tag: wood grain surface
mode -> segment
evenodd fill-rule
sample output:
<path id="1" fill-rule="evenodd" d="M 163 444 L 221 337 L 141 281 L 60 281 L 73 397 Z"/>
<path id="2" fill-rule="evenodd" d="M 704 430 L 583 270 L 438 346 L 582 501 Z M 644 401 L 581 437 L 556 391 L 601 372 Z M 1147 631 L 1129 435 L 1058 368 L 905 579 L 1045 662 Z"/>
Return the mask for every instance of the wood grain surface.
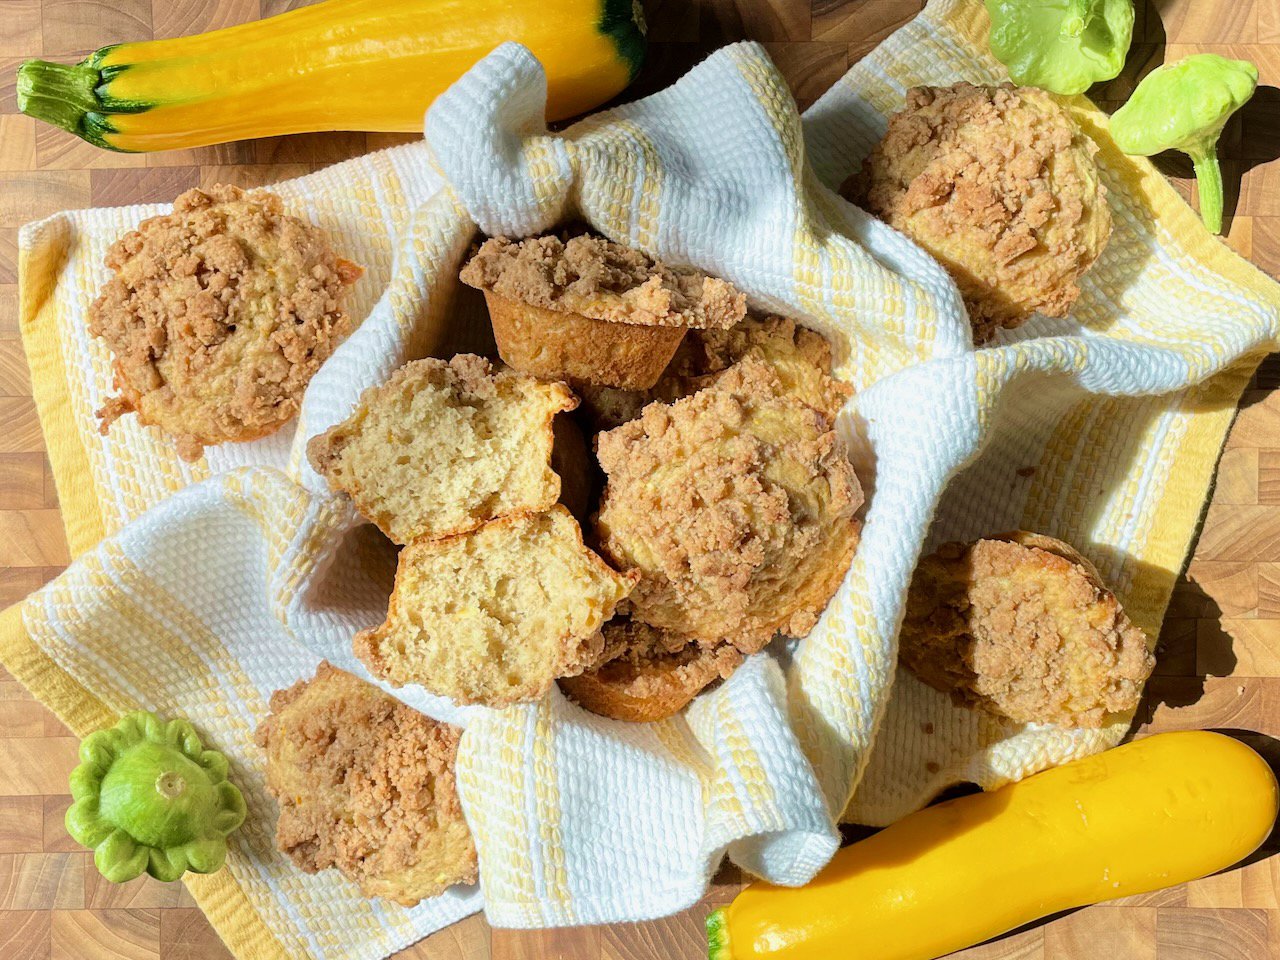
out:
<path id="1" fill-rule="evenodd" d="M 181 152 L 134 156 L 107 153 L 16 113 L 13 69 L 26 56 L 71 60 L 104 43 L 186 34 L 283 11 L 291 0 L 0 0 L 0 607 L 17 601 L 56 575 L 69 559 L 37 421 L 16 321 L 16 228 L 63 208 L 169 200 L 187 187 L 221 181 L 253 186 L 295 176 L 406 137 L 346 133 L 275 138 Z M 1140 717 L 1143 730 L 1234 729 L 1280 764 L 1280 654 L 1280 356 L 1271 357 L 1245 393 L 1193 560 L 1181 579 L 1161 639 L 1160 659 Z M 101 880 L 88 854 L 68 839 L 62 824 L 76 742 L 54 716 L 0 670 L 0 959 L 213 960 L 230 956 L 182 888 L 145 879 L 118 886 Z M 1249 960 L 1280 956 L 1280 859 L 1273 843 L 1241 868 L 1170 890 L 1075 912 L 956 955 L 967 960 Z M 1137 78 L 1165 59 L 1205 50 L 1254 60 L 1266 86 L 1223 137 L 1224 174 L 1229 184 L 1230 244 L 1274 276 L 1280 269 L 1280 0 L 1141 0 L 1134 49 L 1125 75 L 1096 92 L 1105 105 L 1119 105 Z M 922 9 L 919 0 L 653 0 L 646 6 L 653 44 L 649 63 L 627 98 L 659 88 L 721 44 L 743 37 L 763 41 L 804 106 L 885 36 Z M 701 923 L 708 909 L 730 901 L 742 883 L 735 871 L 725 870 L 699 907 L 654 923 L 530 933 L 492 930 L 477 916 L 438 933 L 399 956 L 437 960 L 692 960 L 706 955 Z M 1171 157 L 1165 167 L 1186 196 L 1188 167 Z"/>

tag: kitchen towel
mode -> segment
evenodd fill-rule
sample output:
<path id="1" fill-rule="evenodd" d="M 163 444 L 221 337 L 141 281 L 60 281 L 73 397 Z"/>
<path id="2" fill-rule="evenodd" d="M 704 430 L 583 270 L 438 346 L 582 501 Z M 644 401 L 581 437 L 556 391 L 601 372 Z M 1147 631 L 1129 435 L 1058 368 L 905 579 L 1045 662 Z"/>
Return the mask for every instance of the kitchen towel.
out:
<path id="1" fill-rule="evenodd" d="M 109 352 L 86 334 L 85 312 L 107 275 L 101 259 L 109 243 L 159 206 L 60 213 L 21 232 L 20 322 L 74 560 L 67 572 L 2 619 L 3 663 L 81 735 L 136 707 L 187 716 L 228 759 L 250 809 L 222 873 L 185 882 L 238 957 L 379 958 L 482 906 L 494 924 L 527 927 L 634 920 L 666 914 L 696 902 L 723 856 L 782 885 L 805 883 L 837 849 L 840 819 L 882 825 L 922 805 L 947 785 L 966 779 L 990 787 L 1118 742 L 1129 718 L 1092 732 L 1005 723 L 960 708 L 896 668 L 895 636 L 907 583 L 919 552 L 940 542 L 1022 527 L 1062 538 L 1086 553 L 1153 639 L 1187 551 L 1240 390 L 1280 332 L 1280 288 L 1211 237 L 1148 162 L 1123 157 L 1107 139 L 1105 116 L 1079 97 L 1068 108 L 1098 144 L 1115 230 L 1070 319 L 1034 321 L 975 351 L 958 292 L 937 264 L 905 238 L 840 199 L 832 190 L 860 164 L 911 85 L 1001 81 L 1004 70 L 985 53 L 986 14 L 979 0 L 935 0 L 799 117 L 783 80 L 759 45 L 721 49 L 671 88 L 551 134 L 542 122 L 545 76 L 525 48 L 505 44 L 476 66 L 430 108 L 425 139 L 273 187 L 289 209 L 327 228 L 340 252 L 367 267 L 351 308 L 362 324 L 312 381 L 296 424 L 260 442 L 210 448 L 198 464 L 180 462 L 169 439 L 126 418 L 100 437 L 92 413 L 112 391 Z M 845 582 L 808 638 L 775 644 L 671 721 L 634 726 L 587 715 L 554 691 L 540 703 L 495 710 L 456 707 L 411 687 L 393 691 L 412 706 L 465 726 L 457 777 L 479 853 L 481 882 L 408 909 L 364 898 L 334 871 L 307 877 L 273 849 L 274 811 L 252 736 L 271 692 L 310 674 L 321 657 L 367 677 L 349 649 L 353 632 L 382 619 L 395 555 L 304 463 L 305 439 L 345 417 L 361 391 L 413 356 L 452 352 L 474 326 L 475 297 L 457 286 L 456 272 L 475 231 L 527 236 L 573 218 L 672 263 L 693 265 L 738 284 L 756 308 L 789 315 L 832 338 L 839 374 L 858 391 L 836 424 L 869 495 L 862 541 Z"/>

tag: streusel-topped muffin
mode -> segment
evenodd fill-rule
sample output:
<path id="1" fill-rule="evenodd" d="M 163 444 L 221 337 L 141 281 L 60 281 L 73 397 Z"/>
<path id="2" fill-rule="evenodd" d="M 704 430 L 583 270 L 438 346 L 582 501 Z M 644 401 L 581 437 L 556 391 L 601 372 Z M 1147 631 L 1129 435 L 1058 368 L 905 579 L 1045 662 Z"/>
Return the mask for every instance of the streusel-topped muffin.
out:
<path id="1" fill-rule="evenodd" d="M 307 873 L 336 867 L 370 897 L 385 897 L 409 907 L 454 885 L 477 880 L 477 854 L 459 802 L 453 771 L 461 730 L 421 714 L 368 683 L 325 662 L 320 665 L 314 677 L 271 695 L 271 714 L 260 726 L 255 737 L 267 757 L 267 787 L 280 804 L 276 845 Z"/>
<path id="2" fill-rule="evenodd" d="M 115 272 L 89 310 L 89 333 L 106 341 L 114 356 L 116 395 L 98 412 L 103 433 L 121 416 L 134 411 L 142 423 L 158 427 L 176 438 L 181 457 L 197 460 L 206 445 L 257 439 L 275 431 L 297 414 L 303 393 L 315 373 L 352 329 L 341 304 L 346 290 L 362 274 L 361 268 L 335 254 L 322 230 L 284 212 L 280 198 L 264 191 L 245 193 L 232 185 L 187 191 L 175 201 L 173 212 L 146 220 L 111 246 L 105 264 Z"/>
<path id="3" fill-rule="evenodd" d="M 597 236 L 583 234 L 564 240 L 553 234 L 516 241 L 501 237 L 488 239 L 460 272 L 462 281 L 485 292 L 499 353 L 512 367 L 534 375 L 634 389 L 652 387 L 689 328 L 728 328 L 745 316 L 745 297 L 725 281 L 692 270 L 671 268 L 633 249 Z"/>

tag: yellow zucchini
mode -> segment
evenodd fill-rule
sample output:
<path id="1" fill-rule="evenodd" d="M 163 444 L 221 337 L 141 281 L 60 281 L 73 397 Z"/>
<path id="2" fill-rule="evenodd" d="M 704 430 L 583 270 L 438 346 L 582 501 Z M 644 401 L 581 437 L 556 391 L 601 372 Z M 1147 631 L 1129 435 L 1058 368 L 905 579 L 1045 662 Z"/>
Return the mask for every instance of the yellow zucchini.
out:
<path id="1" fill-rule="evenodd" d="M 1277 816 L 1277 780 L 1269 767 L 1251 748 L 1223 735 L 1196 731 L 1156 735 L 1037 775 L 992 792 L 968 796 L 922 810 L 841 851 L 806 888 L 786 889 L 759 882 L 750 886 L 729 906 L 709 915 L 710 960 L 822 960 L 855 956 L 862 960 L 932 960 L 1055 912 L 1174 885 L 1223 869 L 1253 852 L 1269 834 Z"/>
<path id="2" fill-rule="evenodd" d="M 527 45 L 547 69 L 549 120 L 573 116 L 600 104 L 623 90 L 638 70 L 646 46 L 638 0 L 328 0 L 273 17 L 190 37 L 119 44 L 101 48 L 74 66 L 31 59 L 18 68 L 18 100 L 21 111 L 70 131 L 99 146 L 120 151 L 146 151 L 189 147 L 263 136 L 328 130 L 419 131 L 430 101 L 502 41 L 515 40 Z"/>

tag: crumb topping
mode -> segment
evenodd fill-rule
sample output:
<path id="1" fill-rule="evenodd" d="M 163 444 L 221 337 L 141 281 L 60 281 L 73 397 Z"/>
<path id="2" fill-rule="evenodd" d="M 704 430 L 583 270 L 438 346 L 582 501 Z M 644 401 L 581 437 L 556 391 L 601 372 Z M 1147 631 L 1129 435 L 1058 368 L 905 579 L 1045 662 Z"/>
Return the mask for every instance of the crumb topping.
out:
<path id="1" fill-rule="evenodd" d="M 647 391 L 634 391 L 588 384 L 578 387 L 587 412 L 598 429 L 611 429 L 638 417 L 646 404 L 655 401 L 672 402 L 713 384 L 720 374 L 748 356 L 771 366 L 778 377 L 783 392 L 812 406 L 832 420 L 853 392 L 849 385 L 832 377 L 832 345 L 820 334 L 781 316 L 751 317 L 728 329 L 690 330 L 657 383 Z"/>
<path id="2" fill-rule="evenodd" d="M 905 108 L 890 118 L 885 136 L 866 161 L 861 175 L 848 182 L 841 190 L 894 227 L 908 234 L 942 262 L 955 278 L 969 309 L 976 343 L 984 342 L 999 326 L 1017 327 L 1035 312 L 1054 317 L 1066 316 L 1080 294 L 1078 279 L 1095 261 L 1108 240 L 1112 221 L 1094 159 L 1098 149 L 1050 95 L 1033 88 L 978 86 L 963 82 L 947 88 L 919 87 L 908 91 Z"/>
<path id="3" fill-rule="evenodd" d="M 1043 722 L 1078 727 L 1100 727 L 1110 715 L 1133 711 L 1154 664 L 1144 633 L 1129 620 L 1115 598 L 1084 559 L 1066 545 L 1046 537 L 1033 537 L 1024 542 L 990 539 L 970 544 L 948 544 L 920 562 L 910 587 L 900 645 L 902 662 L 930 686 L 953 694 L 958 701 L 1019 722 Z"/>
<path id="4" fill-rule="evenodd" d="M 633 249 L 597 236 L 579 235 L 566 240 L 550 235 L 517 241 L 499 237 L 486 240 L 461 272 L 461 279 L 469 285 L 540 308 L 575 313 L 592 318 L 619 323 L 700 328 L 732 326 L 745 316 L 745 297 L 725 281 L 692 270 L 668 267 Z"/>
<path id="5" fill-rule="evenodd" d="M 618 566 L 639 568 L 642 578 L 629 598 L 634 618 L 704 641 L 726 640 L 751 653 L 780 630 L 800 637 L 809 631 L 846 571 L 857 538 L 854 514 L 862 502 L 862 490 L 824 415 L 800 401 L 780 395 L 777 374 L 766 365 L 747 359 L 729 370 L 712 387 L 671 404 L 651 403 L 638 419 L 598 436 L 596 454 L 609 479 L 596 523 L 603 550 Z"/>
<path id="6" fill-rule="evenodd" d="M 268 752 L 268 787 L 281 806 L 276 838 L 280 849 L 307 873 L 335 867 L 360 884 L 368 895 L 386 895 L 410 903 L 439 892 L 452 883 L 475 881 L 476 860 L 456 789 L 453 770 L 461 731 L 424 715 L 352 675 L 323 662 L 314 677 L 272 695 L 269 718 L 257 729 L 256 742 Z"/>

